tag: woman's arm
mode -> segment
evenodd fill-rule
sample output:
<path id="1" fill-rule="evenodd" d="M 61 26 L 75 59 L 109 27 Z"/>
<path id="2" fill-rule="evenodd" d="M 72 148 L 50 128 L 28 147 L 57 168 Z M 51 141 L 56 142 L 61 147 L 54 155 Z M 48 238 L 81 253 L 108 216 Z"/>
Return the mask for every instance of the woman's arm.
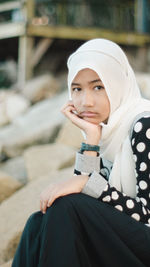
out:
<path id="1" fill-rule="evenodd" d="M 85 184 L 88 180 L 88 175 L 84 173 L 85 174 L 78 175 L 77 177 L 73 176 L 70 178 L 67 177 L 65 181 L 61 181 L 53 183 L 52 183 L 41 193 L 40 198 L 40 208 L 43 213 L 45 213 L 47 208 L 48 207 L 52 205 L 56 198 L 69 194 L 73 193 L 77 193 L 81 192 Z M 62 107 L 62 113 L 68 118 L 77 126 L 85 132 L 87 140 L 88 143 L 92 145 L 97 145 L 99 141 L 101 133 L 101 129 L 99 125 L 95 125 L 86 121 L 79 117 L 74 113 L 75 109 L 72 103 L 72 101 L 70 101 Z M 96 155 L 96 153 L 92 151 L 88 152 L 87 151 L 87 155 L 92 155 L 94 159 Z"/>
<path id="2" fill-rule="evenodd" d="M 150 117 L 144 118 L 144 117 L 137 121 L 133 130 L 131 141 L 131 144 L 135 162 L 136 170 L 136 175 L 137 183 L 136 188 L 137 194 L 135 199 L 130 197 L 125 194 L 118 191 L 115 187 L 111 187 L 107 181 L 106 185 L 103 184 L 104 178 L 96 172 L 96 174 L 99 179 L 96 185 L 97 189 L 99 186 L 99 197 L 96 198 L 103 202 L 105 202 L 121 211 L 122 211 L 139 221 L 150 224 L 150 143 L 149 145 L 150 139 Z M 141 129 L 140 131 L 137 131 L 138 125 L 140 125 Z M 92 176 L 90 176 L 91 184 L 92 188 Z M 89 180 L 85 185 L 89 182 Z M 102 189 L 103 186 L 103 191 Z"/>

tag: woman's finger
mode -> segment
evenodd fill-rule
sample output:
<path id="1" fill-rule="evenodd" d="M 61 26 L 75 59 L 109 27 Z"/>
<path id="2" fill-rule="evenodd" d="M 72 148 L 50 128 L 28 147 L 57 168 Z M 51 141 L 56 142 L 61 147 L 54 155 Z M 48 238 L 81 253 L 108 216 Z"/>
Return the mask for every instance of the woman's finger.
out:
<path id="1" fill-rule="evenodd" d="M 51 197 L 53 196 L 51 196 L 48 201 L 47 207 L 50 207 L 52 204 L 54 200 L 55 199 Z"/>
<path id="2" fill-rule="evenodd" d="M 47 204 L 47 208 L 48 206 L 49 208 L 56 199 L 57 197 L 58 199 L 58 193 L 57 195 L 55 191 L 52 195 L 51 193 L 50 199 L 49 197 Z"/>
<path id="3" fill-rule="evenodd" d="M 62 113 L 68 106 L 73 106 L 74 108 L 73 102 L 71 101 L 69 101 L 63 105 L 61 109 Z"/>
<path id="4" fill-rule="evenodd" d="M 43 200 L 42 203 L 42 211 L 44 215 L 46 212 L 47 207 L 47 203 L 48 201 L 47 200 Z"/>
<path id="5" fill-rule="evenodd" d="M 76 114 L 74 112 L 75 110 L 76 109 L 70 106 L 68 107 L 67 107 L 64 113 L 65 116 L 71 120 L 73 124 L 74 124 L 81 129 L 83 129 L 84 131 L 85 125 L 86 124 L 88 123 L 85 121 Z"/>
<path id="6" fill-rule="evenodd" d="M 40 210 L 42 213 L 42 200 L 40 200 Z"/>

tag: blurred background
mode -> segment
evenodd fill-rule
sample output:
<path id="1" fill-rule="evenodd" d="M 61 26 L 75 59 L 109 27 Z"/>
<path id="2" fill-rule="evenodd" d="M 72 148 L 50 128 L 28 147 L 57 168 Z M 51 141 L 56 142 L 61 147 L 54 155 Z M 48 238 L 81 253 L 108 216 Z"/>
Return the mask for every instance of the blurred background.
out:
<path id="1" fill-rule="evenodd" d="M 83 138 L 79 130 L 68 122 L 60 113 L 60 108 L 68 100 L 67 89 L 67 71 L 66 62 L 69 55 L 85 41 L 94 38 L 105 38 L 117 42 L 123 49 L 127 55 L 130 63 L 134 70 L 143 97 L 150 99 L 150 0 L 29 0 L 0 0 L 0 204 L 0 234 L 1 238 L 0 245 L 0 266 L 9 267 L 21 235 L 22 230 L 29 215 L 34 211 L 38 209 L 39 195 L 43 188 L 51 181 L 72 175 L 75 152 L 79 147 Z"/>

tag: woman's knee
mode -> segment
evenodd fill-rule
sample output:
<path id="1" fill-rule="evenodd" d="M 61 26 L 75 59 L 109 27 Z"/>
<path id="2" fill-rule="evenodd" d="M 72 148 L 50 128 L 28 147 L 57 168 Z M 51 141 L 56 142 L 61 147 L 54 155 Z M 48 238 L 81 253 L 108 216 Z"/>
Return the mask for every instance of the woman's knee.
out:
<path id="1" fill-rule="evenodd" d="M 65 214 L 67 210 L 71 208 L 72 210 L 72 208 L 75 204 L 75 203 L 79 197 L 79 194 L 73 193 L 74 194 L 70 194 L 63 196 L 61 196 L 56 199 L 55 200 L 52 205 L 48 208 L 45 215 L 43 216 L 46 217 L 50 217 L 54 215 L 55 213 L 55 215 L 60 213 L 61 211 L 61 214 Z"/>
<path id="2" fill-rule="evenodd" d="M 81 197 L 81 193 L 73 193 L 63 196 L 60 197 L 55 200 L 52 206 L 56 207 L 63 206 L 70 207 L 70 205 L 74 205 L 76 203 L 81 200 L 82 196 Z"/>
<path id="3" fill-rule="evenodd" d="M 26 223 L 25 228 L 27 230 L 31 229 L 30 230 L 32 231 L 33 227 L 35 230 L 36 224 L 38 227 L 40 223 L 41 225 L 41 222 L 43 214 L 39 211 L 38 212 L 34 212 L 34 213 L 30 215 Z"/>

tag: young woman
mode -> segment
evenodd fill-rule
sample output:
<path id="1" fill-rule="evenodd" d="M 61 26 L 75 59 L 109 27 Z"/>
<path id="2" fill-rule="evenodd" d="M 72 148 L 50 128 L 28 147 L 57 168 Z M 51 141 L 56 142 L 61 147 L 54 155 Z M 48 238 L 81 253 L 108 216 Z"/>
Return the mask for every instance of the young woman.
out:
<path id="1" fill-rule="evenodd" d="M 132 69 L 124 53 L 118 45 L 108 40 L 102 39 L 94 39 L 85 43 L 68 58 L 68 84 L 70 101 L 62 107 L 63 114 L 82 130 L 86 141 L 81 144 L 81 149 L 76 155 L 75 169 L 73 177 L 66 177 L 66 180 L 52 184 L 41 194 L 40 205 L 41 211 L 34 213 L 27 222 L 12 265 L 14 267 L 98 267 L 102 266 L 128 267 L 139 267 L 150 266 L 150 187 L 150 101 L 142 98 Z"/>

